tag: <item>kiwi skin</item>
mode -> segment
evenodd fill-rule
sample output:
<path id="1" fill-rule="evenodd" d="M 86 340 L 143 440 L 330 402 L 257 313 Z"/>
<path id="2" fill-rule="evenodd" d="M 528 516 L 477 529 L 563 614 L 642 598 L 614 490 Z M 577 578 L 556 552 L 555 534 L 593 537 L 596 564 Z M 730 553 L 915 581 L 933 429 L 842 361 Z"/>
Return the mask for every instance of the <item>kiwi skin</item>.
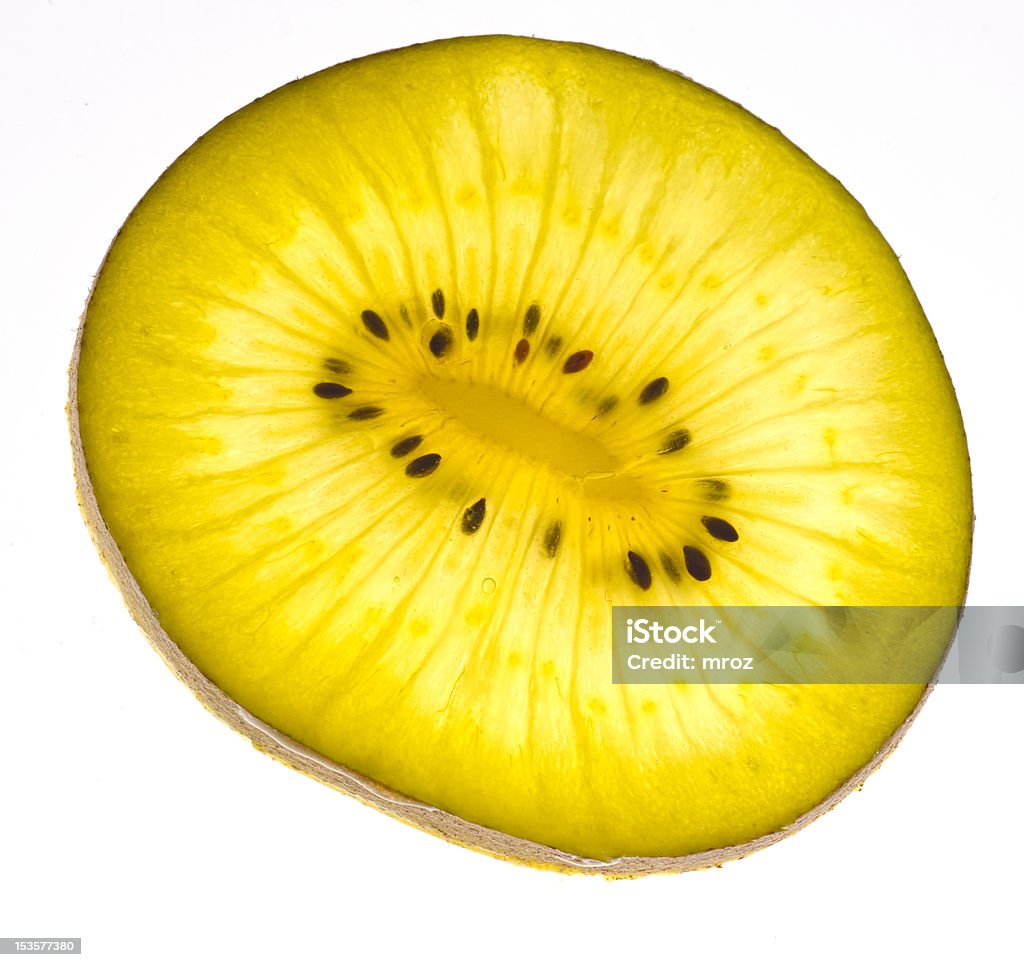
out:
<path id="1" fill-rule="evenodd" d="M 69 399 L 67 408 L 79 507 L 98 552 L 135 621 L 172 672 L 213 715 L 274 759 L 413 827 L 484 854 L 535 868 L 581 874 L 599 874 L 608 879 L 631 879 L 655 873 L 673 873 L 715 867 L 758 851 L 795 833 L 831 809 L 867 779 L 893 751 L 919 713 L 935 684 L 928 684 L 912 712 L 865 766 L 834 790 L 831 795 L 790 824 L 770 834 L 740 844 L 682 856 L 625 856 L 609 862 L 591 860 L 473 823 L 445 811 L 402 795 L 352 770 L 341 767 L 264 724 L 244 710 L 201 673 L 168 636 L 129 569 L 100 512 L 88 470 L 80 434 L 77 385 L 79 363 L 86 312 L 82 313 L 69 370 Z"/>
<path id="2" fill-rule="evenodd" d="M 740 858 L 780 840 L 802 828 L 833 807 L 852 790 L 860 787 L 896 746 L 917 715 L 934 685 L 928 684 L 910 714 L 868 762 L 817 805 L 782 828 L 746 842 L 682 856 L 625 856 L 606 861 L 589 859 L 473 823 L 431 805 L 412 799 L 354 771 L 340 766 L 256 719 L 201 673 L 168 636 L 129 569 L 98 507 L 82 444 L 78 406 L 78 371 L 86 314 L 82 313 L 69 371 L 68 416 L 79 507 L 101 557 L 137 623 L 171 670 L 214 715 L 251 741 L 256 748 L 283 763 L 410 825 L 446 840 L 486 854 L 536 868 L 571 873 L 596 873 L 610 879 L 629 879 L 653 873 L 671 873 L 722 865 L 725 861 Z"/>

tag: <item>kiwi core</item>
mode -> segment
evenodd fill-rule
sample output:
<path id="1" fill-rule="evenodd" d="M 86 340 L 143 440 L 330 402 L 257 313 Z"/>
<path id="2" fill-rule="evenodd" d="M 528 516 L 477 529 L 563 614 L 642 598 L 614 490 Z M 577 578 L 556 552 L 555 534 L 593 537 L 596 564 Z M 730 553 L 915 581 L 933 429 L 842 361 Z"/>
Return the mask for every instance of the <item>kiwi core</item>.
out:
<path id="1" fill-rule="evenodd" d="M 539 464 L 576 481 L 587 484 L 587 491 L 595 496 L 638 497 L 637 488 L 632 482 L 617 476 L 624 462 L 599 441 L 587 434 L 560 425 L 526 402 L 510 396 L 506 391 L 488 384 L 476 384 L 426 376 L 419 381 L 418 389 L 429 406 L 435 406 L 456 418 L 465 430 L 490 446 L 501 446 L 515 452 L 523 459 Z"/>

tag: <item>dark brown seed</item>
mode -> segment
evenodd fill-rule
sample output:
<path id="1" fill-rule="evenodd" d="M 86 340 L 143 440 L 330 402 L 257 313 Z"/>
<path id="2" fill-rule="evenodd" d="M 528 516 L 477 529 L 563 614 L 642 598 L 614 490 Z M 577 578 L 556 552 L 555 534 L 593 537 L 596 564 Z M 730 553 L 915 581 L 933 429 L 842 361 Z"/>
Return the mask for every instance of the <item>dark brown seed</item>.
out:
<path id="1" fill-rule="evenodd" d="M 614 396 L 610 396 L 603 400 L 599 405 L 597 411 L 597 416 L 602 416 L 612 411 L 618 405 L 619 401 L 618 397 Z"/>
<path id="2" fill-rule="evenodd" d="M 469 340 L 472 341 L 476 339 L 479 331 L 479 315 L 477 309 L 474 308 L 468 313 L 466 321 L 466 333 Z"/>
<path id="3" fill-rule="evenodd" d="M 700 485 L 704 490 L 706 499 L 710 501 L 717 502 L 725 500 L 730 496 L 730 486 L 726 481 L 715 479 L 705 479 L 700 481 Z"/>
<path id="4" fill-rule="evenodd" d="M 333 382 L 323 382 L 316 384 L 313 388 L 314 394 L 323 399 L 336 399 L 345 397 L 351 393 L 351 389 L 341 384 Z"/>
<path id="5" fill-rule="evenodd" d="M 485 498 L 481 498 L 465 510 L 462 519 L 461 525 L 463 533 L 468 534 L 473 534 L 478 530 L 484 520 L 486 509 L 486 503 Z"/>
<path id="6" fill-rule="evenodd" d="M 561 535 L 561 522 L 555 522 L 547 530 L 544 537 L 544 548 L 549 557 L 553 558 L 556 554 L 559 546 Z"/>
<path id="7" fill-rule="evenodd" d="M 638 401 L 640 405 L 648 405 L 662 396 L 667 391 L 669 384 L 667 377 L 658 377 L 645 386 L 639 396 Z"/>
<path id="8" fill-rule="evenodd" d="M 707 557 L 702 551 L 691 546 L 684 546 L 683 550 L 686 569 L 690 576 L 699 581 L 708 581 L 711 576 L 711 567 Z"/>
<path id="9" fill-rule="evenodd" d="M 364 406 L 351 411 L 348 415 L 349 420 L 362 421 L 373 419 L 381 415 L 385 412 L 382 408 L 374 406 Z"/>
<path id="10" fill-rule="evenodd" d="M 429 345 L 430 351 L 436 358 L 440 358 L 446 354 L 452 343 L 452 332 L 449 326 L 441 326 L 433 335 L 430 340 Z"/>
<path id="11" fill-rule="evenodd" d="M 545 342 L 545 348 L 548 355 L 552 357 L 556 356 L 561 348 L 563 341 L 561 337 L 557 336 L 552 336 Z"/>
<path id="12" fill-rule="evenodd" d="M 523 331 L 524 336 L 531 336 L 536 329 L 540 321 L 540 308 L 538 304 L 534 303 L 529 306 L 524 316 Z"/>
<path id="13" fill-rule="evenodd" d="M 330 372 L 340 375 L 350 373 L 350 366 L 345 362 L 336 358 L 326 358 L 323 362 L 323 367 Z"/>
<path id="14" fill-rule="evenodd" d="M 380 339 L 385 341 L 389 340 L 389 333 L 386 324 L 379 314 L 372 310 L 368 309 L 362 312 L 361 317 L 365 327 L 371 334 Z"/>
<path id="15" fill-rule="evenodd" d="M 691 439 L 690 432 L 684 429 L 672 432 L 666 439 L 663 445 L 657 452 L 663 455 L 677 452 L 687 446 Z"/>
<path id="16" fill-rule="evenodd" d="M 419 478 L 428 476 L 436 470 L 441 461 L 441 456 L 436 453 L 429 453 L 416 458 L 409 463 L 405 469 L 405 473 L 411 477 Z"/>
<path id="17" fill-rule="evenodd" d="M 585 369 L 589 365 L 593 358 L 593 352 L 589 350 L 582 350 L 574 353 L 568 357 L 563 366 L 563 372 L 567 374 L 577 373 Z"/>
<path id="18" fill-rule="evenodd" d="M 414 435 L 404 438 L 397 442 L 391 447 L 390 452 L 391 456 L 398 458 L 404 457 L 413 451 L 421 444 L 423 439 L 421 435 Z"/>
<path id="19" fill-rule="evenodd" d="M 514 359 L 516 364 L 520 364 L 524 362 L 528 355 L 530 350 L 530 344 L 527 338 L 521 338 L 517 344 L 514 351 Z"/>
<path id="20" fill-rule="evenodd" d="M 666 553 L 662 552 L 660 555 L 660 562 L 668 577 L 675 583 L 679 583 L 681 576 L 679 569 L 674 559 Z"/>
<path id="21" fill-rule="evenodd" d="M 647 590 L 651 587 L 652 581 L 651 573 L 648 565 L 644 558 L 632 551 L 629 551 L 627 557 L 627 570 L 633 582 L 639 586 L 642 590 Z"/>
<path id="22" fill-rule="evenodd" d="M 709 534 L 713 537 L 719 540 L 729 542 L 736 542 L 739 538 L 738 533 L 734 526 L 724 519 L 712 516 L 703 516 L 701 519 L 702 523 Z"/>
<path id="23" fill-rule="evenodd" d="M 400 315 L 402 319 L 406 325 L 411 327 L 412 323 L 408 309 L 403 303 L 399 308 Z"/>
<path id="24" fill-rule="evenodd" d="M 431 299 L 433 312 L 438 319 L 443 319 L 445 312 L 445 298 L 442 290 L 439 288 L 432 293 Z"/>

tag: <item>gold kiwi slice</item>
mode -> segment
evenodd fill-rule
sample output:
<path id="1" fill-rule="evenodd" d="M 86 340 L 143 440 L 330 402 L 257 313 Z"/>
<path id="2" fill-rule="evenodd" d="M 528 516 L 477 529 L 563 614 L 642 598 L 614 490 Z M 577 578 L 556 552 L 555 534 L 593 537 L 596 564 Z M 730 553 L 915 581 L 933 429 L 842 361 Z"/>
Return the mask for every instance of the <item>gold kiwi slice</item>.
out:
<path id="1" fill-rule="evenodd" d="M 435 42 L 352 61 L 287 85 L 225 119 L 182 155 L 137 205 L 110 249 L 89 303 L 72 372 L 71 419 L 83 511 L 133 611 L 165 658 L 215 712 L 276 756 L 399 817 L 467 845 L 539 865 L 623 875 L 708 865 L 768 843 L 828 808 L 891 748 L 926 692 L 926 685 L 613 685 L 610 659 L 612 605 L 947 605 L 954 616 L 929 623 L 915 646 L 941 659 L 966 590 L 972 516 L 967 448 L 954 392 L 929 325 L 895 256 L 854 198 L 778 132 L 716 93 L 645 61 L 592 47 L 507 36 Z M 908 634 L 898 620 L 873 625 L 876 640 L 898 654 Z"/>

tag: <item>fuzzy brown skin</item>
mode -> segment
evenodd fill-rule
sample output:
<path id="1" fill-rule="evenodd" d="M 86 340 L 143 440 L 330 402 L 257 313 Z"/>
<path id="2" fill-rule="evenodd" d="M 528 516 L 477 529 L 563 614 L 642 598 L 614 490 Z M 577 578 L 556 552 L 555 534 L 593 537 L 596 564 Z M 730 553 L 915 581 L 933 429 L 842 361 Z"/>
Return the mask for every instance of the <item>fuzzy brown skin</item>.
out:
<path id="1" fill-rule="evenodd" d="M 626 856 L 610 861 L 590 860 L 467 821 L 451 813 L 407 797 L 328 760 L 250 715 L 201 673 L 167 635 L 126 564 L 120 550 L 109 531 L 97 505 L 81 441 L 77 393 L 77 374 L 85 323 L 84 313 L 70 364 L 68 415 L 79 507 L 101 557 L 138 625 L 168 666 L 210 712 L 253 743 L 256 748 L 292 768 L 408 824 L 467 848 L 534 867 L 570 873 L 599 874 L 611 879 L 632 878 L 654 873 L 671 873 L 719 866 L 768 846 L 796 832 L 826 812 L 865 781 L 891 753 L 912 723 L 934 686 L 929 684 L 913 711 L 873 758 L 822 802 L 790 824 L 773 833 L 737 845 L 681 856 Z"/>

